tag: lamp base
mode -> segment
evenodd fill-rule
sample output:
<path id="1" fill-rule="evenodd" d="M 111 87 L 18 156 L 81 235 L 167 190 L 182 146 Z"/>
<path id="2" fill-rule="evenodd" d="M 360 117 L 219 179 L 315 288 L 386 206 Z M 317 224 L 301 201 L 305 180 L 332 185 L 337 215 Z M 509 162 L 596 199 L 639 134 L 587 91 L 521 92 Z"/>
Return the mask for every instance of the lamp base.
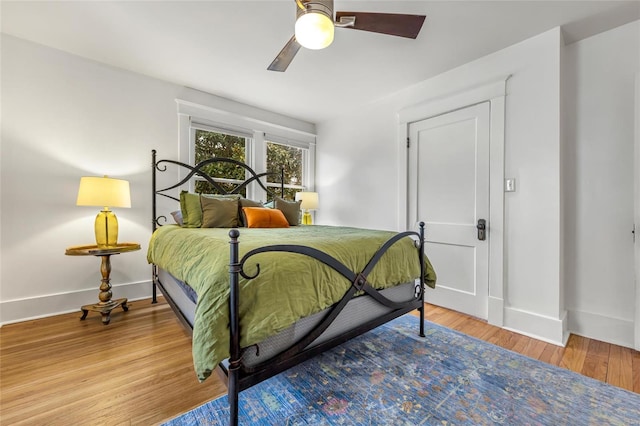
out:
<path id="1" fill-rule="evenodd" d="M 95 221 L 95 236 L 98 247 L 102 248 L 116 245 L 118 236 L 118 222 L 115 214 L 106 207 L 105 209 L 99 212 Z"/>
<path id="2" fill-rule="evenodd" d="M 312 218 L 311 214 L 307 211 L 303 212 L 302 223 L 304 225 L 312 225 Z"/>

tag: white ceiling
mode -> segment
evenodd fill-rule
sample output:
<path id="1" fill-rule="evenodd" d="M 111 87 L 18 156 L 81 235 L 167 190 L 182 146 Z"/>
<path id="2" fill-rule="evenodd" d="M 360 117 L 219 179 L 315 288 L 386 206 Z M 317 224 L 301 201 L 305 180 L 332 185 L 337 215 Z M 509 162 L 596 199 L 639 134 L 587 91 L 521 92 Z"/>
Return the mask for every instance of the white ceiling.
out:
<path id="1" fill-rule="evenodd" d="M 640 1 L 365 1 L 335 0 L 335 10 L 424 14 L 428 16 L 418 38 L 413 40 L 347 29 L 336 29 L 335 41 L 329 48 L 319 51 L 301 49 L 286 73 L 269 72 L 266 68 L 293 34 L 296 6 L 294 0 L 260 1 L 88 1 L 66 2 L 1 1 L 2 32 L 108 64 L 311 122 L 317 123 L 557 26 L 564 25 L 566 40 L 573 41 L 640 18 Z"/>

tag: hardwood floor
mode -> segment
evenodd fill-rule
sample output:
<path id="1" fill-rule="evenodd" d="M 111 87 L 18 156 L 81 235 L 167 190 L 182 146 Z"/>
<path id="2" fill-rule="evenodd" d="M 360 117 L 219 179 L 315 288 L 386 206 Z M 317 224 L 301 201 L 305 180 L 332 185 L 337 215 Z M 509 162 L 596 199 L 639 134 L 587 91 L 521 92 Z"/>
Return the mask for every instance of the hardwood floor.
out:
<path id="1" fill-rule="evenodd" d="M 1 425 L 118 425 L 122 424 L 147 425 L 162 422 L 197 406 L 226 392 L 226 388 L 217 379 L 199 383 L 193 370 L 189 336 L 182 328 L 168 305 L 163 302 L 152 306 L 149 300 L 130 302 L 130 310 L 125 313 L 120 309 L 113 311 L 110 325 L 102 325 L 99 314 L 90 313 L 85 321 L 79 321 L 80 312 L 0 327 Z"/>
<path id="2" fill-rule="evenodd" d="M 114 311 L 110 325 L 102 326 L 99 314 L 91 313 L 86 321 L 79 321 L 80 312 L 0 327 L 0 423 L 4 425 L 118 425 L 122 424 L 141 425 L 156 424 L 174 417 L 226 392 L 225 388 L 215 375 L 200 385 L 197 380 L 192 365 L 189 336 L 181 327 L 168 305 L 164 302 L 154 305 L 146 300 L 131 303 L 130 312 Z M 640 393 L 640 352 L 573 335 L 565 349 L 498 328 L 469 316 L 427 304 L 427 319 L 434 322 L 545 362 L 557 365 L 629 390 Z"/>
<path id="3" fill-rule="evenodd" d="M 473 317 L 443 308 L 427 304 L 427 319 L 433 322 L 462 332 L 466 334 L 544 362 L 565 368 L 593 378 L 640 394 L 640 352 L 627 348 L 571 334 L 566 347 L 560 347 L 490 325 Z"/>

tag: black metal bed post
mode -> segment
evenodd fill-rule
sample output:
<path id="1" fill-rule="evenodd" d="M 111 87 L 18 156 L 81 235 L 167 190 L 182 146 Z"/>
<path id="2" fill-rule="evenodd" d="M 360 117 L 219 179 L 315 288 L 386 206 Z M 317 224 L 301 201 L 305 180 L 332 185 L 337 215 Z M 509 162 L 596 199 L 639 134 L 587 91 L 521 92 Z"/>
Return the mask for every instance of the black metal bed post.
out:
<path id="1" fill-rule="evenodd" d="M 425 337 L 424 329 L 425 311 L 424 301 L 425 291 L 425 279 L 424 275 L 425 271 L 425 266 L 424 262 L 425 258 L 425 251 L 424 247 L 425 243 L 425 225 L 424 221 L 419 223 L 420 245 L 419 253 L 420 269 L 420 290 L 421 306 L 419 310 L 420 314 L 420 330 L 419 337 Z"/>
<path id="2" fill-rule="evenodd" d="M 239 273 L 240 269 L 238 250 L 238 243 L 239 232 L 236 228 L 229 231 L 230 243 L 230 262 L 229 266 L 230 282 L 229 314 L 230 326 L 230 352 L 228 372 L 228 398 L 230 410 L 230 426 L 238 426 L 239 373 L 241 362 L 240 336 L 239 323 Z"/>
<path id="3" fill-rule="evenodd" d="M 156 197 L 156 151 L 154 148 L 152 151 L 152 218 L 152 233 L 155 232 L 157 225 L 156 218 L 157 220 Z M 157 266 L 154 264 L 152 264 L 152 304 L 157 304 L 157 287 L 156 283 L 157 275 Z"/>
<path id="4" fill-rule="evenodd" d="M 282 166 L 281 169 L 281 196 L 284 200 L 285 197 L 284 188 L 284 166 Z"/>

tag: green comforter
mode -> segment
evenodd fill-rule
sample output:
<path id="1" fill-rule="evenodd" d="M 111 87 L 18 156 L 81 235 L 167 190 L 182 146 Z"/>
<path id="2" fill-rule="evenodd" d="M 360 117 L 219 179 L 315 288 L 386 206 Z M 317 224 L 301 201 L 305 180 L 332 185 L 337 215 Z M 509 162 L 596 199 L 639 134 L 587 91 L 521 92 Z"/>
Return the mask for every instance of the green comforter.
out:
<path id="1" fill-rule="evenodd" d="M 228 229 L 212 228 L 181 228 L 175 225 L 167 225 L 159 228 L 152 236 L 147 255 L 148 261 L 166 270 L 179 279 L 189 284 L 197 292 L 198 300 L 193 328 L 193 355 L 195 370 L 200 381 L 206 379 L 220 362 L 229 356 L 229 244 Z M 299 319 L 320 311 L 339 301 L 351 284 L 339 274 L 322 263 L 300 254 L 270 252 L 256 255 L 245 264 L 245 270 L 249 275 L 255 272 L 255 263 L 260 263 L 260 275 L 254 280 L 240 279 L 240 309 L 241 347 L 248 347 L 290 326 Z M 319 226 L 315 225 L 276 229 L 258 229 L 240 228 L 239 246 L 240 258 L 250 249 L 273 244 L 297 244 L 309 246 L 325 252 L 339 260 L 353 271 L 360 272 L 379 248 L 396 233 L 341 227 Z M 380 289 L 411 281 L 420 276 L 417 251 L 411 238 L 405 238 L 396 243 L 383 257 L 368 277 L 369 284 Z M 427 285 L 434 287 L 436 277 L 430 263 L 426 260 L 425 278 Z"/>

